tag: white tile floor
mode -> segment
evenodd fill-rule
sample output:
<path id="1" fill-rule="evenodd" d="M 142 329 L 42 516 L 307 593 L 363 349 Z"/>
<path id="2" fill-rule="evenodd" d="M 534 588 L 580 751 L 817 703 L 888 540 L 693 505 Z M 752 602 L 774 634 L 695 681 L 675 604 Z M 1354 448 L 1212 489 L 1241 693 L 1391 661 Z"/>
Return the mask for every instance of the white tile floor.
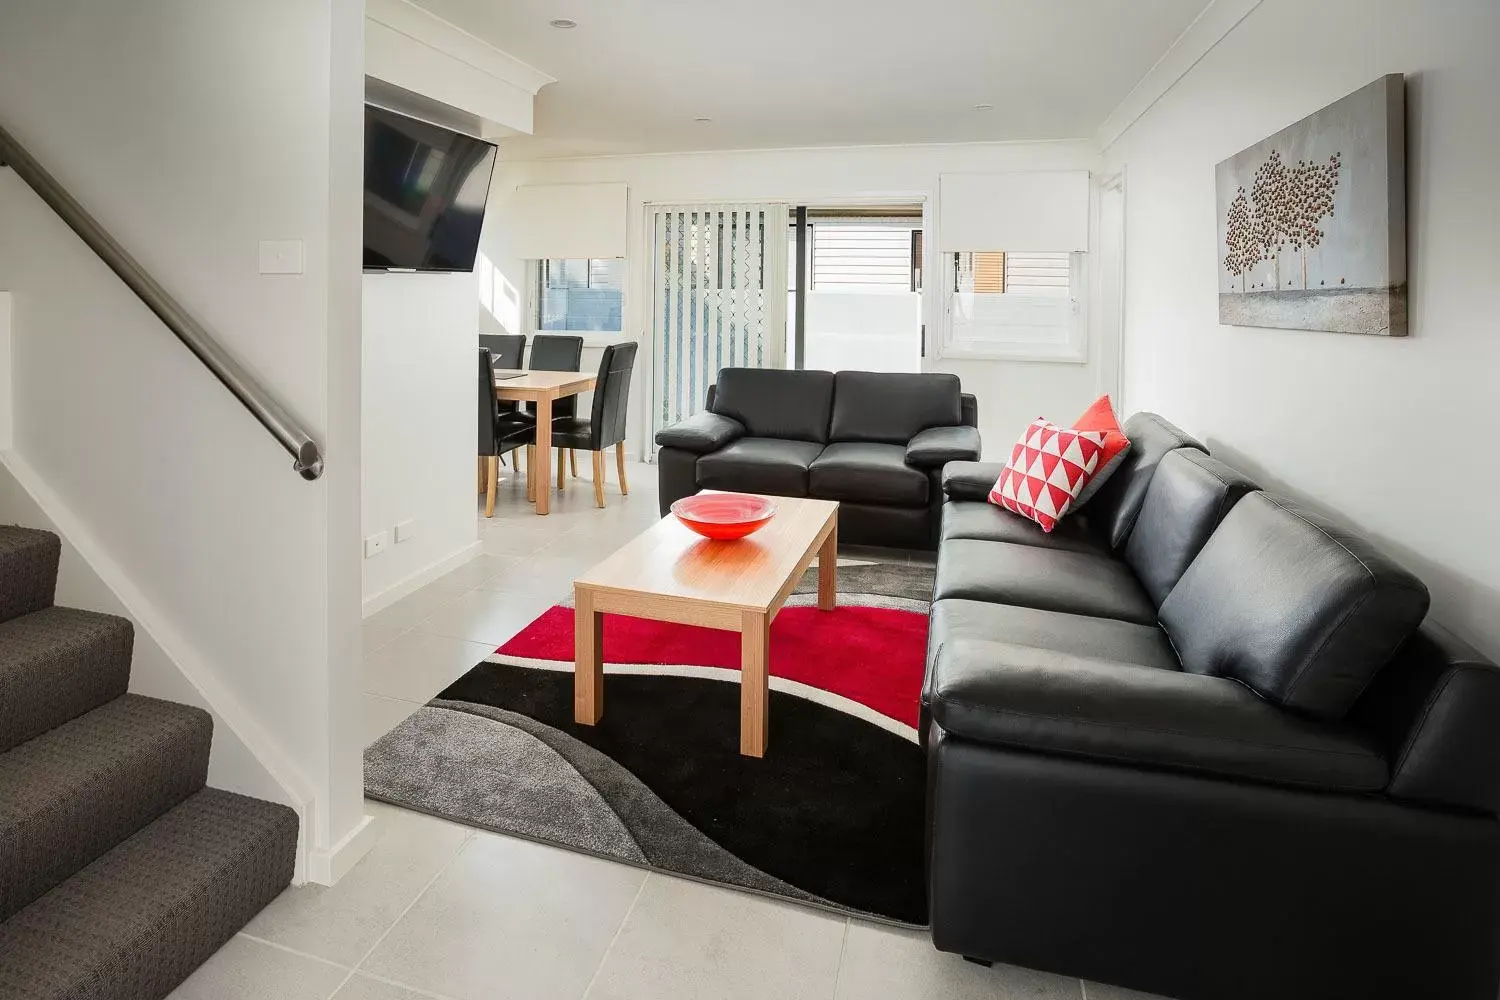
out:
<path id="1" fill-rule="evenodd" d="M 644 871 L 480 831 L 370 801 L 381 831 L 377 845 L 337 886 L 291 888 L 171 995 L 179 1000 L 415 1000 L 422 997 L 461 1000 L 736 1000 L 1151 1000 L 1141 995 L 1018 968 L 984 969 L 933 949 L 927 936 Z M 587 461 L 545 519 L 532 515 L 519 482 L 504 482 L 494 519 L 480 519 L 485 554 L 365 621 L 365 714 L 367 743 L 388 731 L 567 592 L 570 579 L 658 517 L 654 467 L 630 466 L 631 494 L 622 498 L 612 473 L 605 511 L 594 506 Z"/>

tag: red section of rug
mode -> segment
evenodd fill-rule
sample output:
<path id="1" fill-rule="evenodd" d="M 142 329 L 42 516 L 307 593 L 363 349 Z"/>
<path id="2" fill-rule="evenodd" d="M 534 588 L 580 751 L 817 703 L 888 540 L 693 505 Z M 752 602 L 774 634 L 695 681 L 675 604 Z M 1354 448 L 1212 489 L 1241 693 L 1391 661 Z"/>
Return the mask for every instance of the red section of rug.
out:
<path id="1" fill-rule="evenodd" d="M 925 661 L 927 617 L 911 611 L 855 606 L 825 612 L 809 607 L 784 607 L 771 625 L 770 674 L 840 695 L 914 728 L 918 722 L 918 705 Z M 738 669 L 740 665 L 740 638 L 735 632 L 658 622 L 617 615 L 605 615 L 603 652 L 606 663 L 708 666 Z M 574 637 L 573 609 L 555 605 L 497 651 L 501 655 L 532 659 L 572 662 Z"/>

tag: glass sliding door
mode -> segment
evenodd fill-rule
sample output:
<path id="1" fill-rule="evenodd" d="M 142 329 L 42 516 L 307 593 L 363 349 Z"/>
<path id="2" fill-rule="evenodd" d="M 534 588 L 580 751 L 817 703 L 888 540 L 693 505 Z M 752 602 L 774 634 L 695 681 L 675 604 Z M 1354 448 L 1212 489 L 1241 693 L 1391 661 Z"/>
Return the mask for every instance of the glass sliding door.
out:
<path id="1" fill-rule="evenodd" d="M 652 205 L 653 425 L 657 430 L 703 410 L 707 387 L 713 384 L 722 367 L 783 367 L 787 284 L 787 208 L 783 203 L 742 204 Z"/>

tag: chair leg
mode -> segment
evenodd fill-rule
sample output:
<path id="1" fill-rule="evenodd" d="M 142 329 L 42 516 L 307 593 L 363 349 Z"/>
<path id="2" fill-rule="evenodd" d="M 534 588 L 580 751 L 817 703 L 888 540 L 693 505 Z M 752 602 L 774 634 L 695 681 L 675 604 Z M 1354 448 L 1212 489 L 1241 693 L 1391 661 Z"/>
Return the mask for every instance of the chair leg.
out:
<path id="1" fill-rule="evenodd" d="M 498 479 L 498 456 L 488 456 L 486 461 L 487 471 L 487 477 L 485 515 L 487 518 L 492 517 L 495 504 Z"/>
<path id="2" fill-rule="evenodd" d="M 535 503 L 536 499 L 535 462 L 535 445 L 526 445 L 526 470 L 527 498 L 529 503 Z"/>
<path id="3" fill-rule="evenodd" d="M 628 495 L 628 486 L 626 474 L 625 455 L 622 441 L 615 444 L 615 451 L 620 487 L 622 495 Z"/>
<path id="4" fill-rule="evenodd" d="M 564 448 L 558 448 L 556 457 L 557 473 L 557 488 L 559 492 L 565 491 L 567 467 L 565 460 Z"/>
<path id="5" fill-rule="evenodd" d="M 568 448 L 568 453 L 571 475 L 574 479 L 578 477 L 578 470 L 576 454 L 576 450 L 572 448 Z"/>
<path id="6" fill-rule="evenodd" d="M 482 494 L 486 491 L 486 475 L 487 467 L 486 456 L 478 455 L 477 478 L 477 493 Z"/>
<path id="7" fill-rule="evenodd" d="M 604 494 L 605 472 L 604 454 L 601 450 L 591 452 L 593 464 L 593 477 L 594 493 L 597 507 L 604 508 L 605 504 Z"/>

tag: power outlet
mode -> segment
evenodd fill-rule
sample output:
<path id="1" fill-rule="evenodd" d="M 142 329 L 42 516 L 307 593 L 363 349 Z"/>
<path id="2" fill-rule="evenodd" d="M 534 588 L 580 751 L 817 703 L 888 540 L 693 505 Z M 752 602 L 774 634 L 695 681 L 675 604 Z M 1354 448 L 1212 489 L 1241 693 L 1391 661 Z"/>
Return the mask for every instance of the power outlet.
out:
<path id="1" fill-rule="evenodd" d="M 394 530 L 394 543 L 399 544 L 408 541 L 415 537 L 416 533 L 416 522 L 413 520 L 406 520 L 395 525 Z"/>
<path id="2" fill-rule="evenodd" d="M 366 559 L 372 558 L 384 552 L 388 546 L 388 532 L 382 531 L 367 537 L 364 541 L 364 554 Z"/>

